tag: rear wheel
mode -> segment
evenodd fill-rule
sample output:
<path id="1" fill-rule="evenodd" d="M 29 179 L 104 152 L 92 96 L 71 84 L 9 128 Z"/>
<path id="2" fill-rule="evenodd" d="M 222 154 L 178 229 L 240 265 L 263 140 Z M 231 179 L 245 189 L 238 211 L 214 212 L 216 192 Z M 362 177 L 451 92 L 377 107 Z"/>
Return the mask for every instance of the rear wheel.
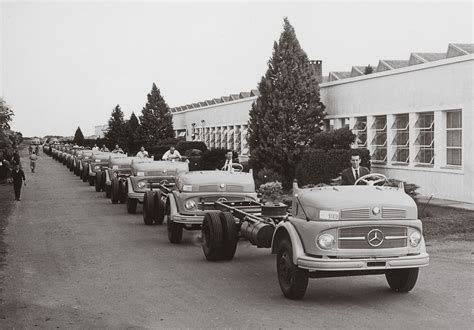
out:
<path id="1" fill-rule="evenodd" d="M 206 213 L 203 220 L 202 229 L 202 248 L 204 253 L 207 260 L 212 261 L 218 261 L 223 259 L 223 251 L 224 241 L 223 228 L 220 216 L 221 212 L 217 213 Z"/>
<path id="2" fill-rule="evenodd" d="M 106 198 L 110 198 L 111 196 L 111 186 L 109 185 L 105 185 L 105 192 Z"/>
<path id="3" fill-rule="evenodd" d="M 238 239 L 238 234 L 237 227 L 233 215 L 229 212 L 223 212 L 219 214 L 222 225 L 223 231 L 223 256 L 222 256 L 224 260 L 229 260 L 233 259 L 236 251 Z"/>
<path id="4" fill-rule="evenodd" d="M 128 200 L 127 198 L 127 212 L 131 214 L 137 213 L 136 212 L 138 202 L 138 200 L 133 198 L 129 198 Z"/>
<path id="5" fill-rule="evenodd" d="M 143 205 L 143 219 L 145 224 L 148 225 L 152 225 L 154 221 L 155 215 L 155 208 L 154 204 L 155 204 L 154 198 L 155 192 L 151 191 L 147 191 L 144 196 Z"/>
<path id="6" fill-rule="evenodd" d="M 102 189 L 102 178 L 103 174 L 102 172 L 98 172 L 96 173 L 95 184 L 95 190 L 96 192 L 100 192 Z"/>
<path id="7" fill-rule="evenodd" d="M 163 201 L 162 200 L 162 193 L 158 190 L 154 196 L 155 214 L 156 214 L 155 223 L 159 225 L 162 225 L 164 221 L 165 213 L 165 205 Z"/>
<path id="8" fill-rule="evenodd" d="M 411 291 L 414 287 L 417 281 L 418 276 L 419 272 L 419 268 L 411 268 L 407 269 L 400 269 L 388 270 L 385 275 L 388 283 L 390 287 L 393 291 L 404 293 Z"/>
<path id="9" fill-rule="evenodd" d="M 297 300 L 302 299 L 306 291 L 308 283 L 308 275 L 307 271 L 299 268 L 292 262 L 293 255 L 291 243 L 287 239 L 283 239 L 278 247 L 277 260 L 277 274 L 281 290 L 286 298 Z"/>
<path id="10" fill-rule="evenodd" d="M 117 204 L 119 200 L 119 183 L 117 178 L 113 178 L 111 184 L 111 193 L 110 195 L 111 201 L 113 204 Z"/>

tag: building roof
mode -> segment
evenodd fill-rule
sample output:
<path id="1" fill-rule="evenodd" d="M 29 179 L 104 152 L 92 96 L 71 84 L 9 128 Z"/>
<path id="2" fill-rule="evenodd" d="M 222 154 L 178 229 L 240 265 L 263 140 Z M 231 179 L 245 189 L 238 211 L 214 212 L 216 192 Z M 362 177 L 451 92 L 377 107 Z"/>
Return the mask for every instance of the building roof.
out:
<path id="1" fill-rule="evenodd" d="M 426 63 L 441 60 L 452 57 L 473 54 L 474 52 L 474 44 L 450 43 L 446 52 L 444 53 L 418 52 L 411 53 L 408 60 L 379 60 L 377 67 L 374 67 L 374 72 L 380 72 L 399 69 L 404 67 Z M 350 73 L 338 71 L 334 72 L 330 72 L 327 78 L 323 77 L 323 82 L 329 82 L 363 75 L 365 71 L 365 66 L 352 66 Z"/>

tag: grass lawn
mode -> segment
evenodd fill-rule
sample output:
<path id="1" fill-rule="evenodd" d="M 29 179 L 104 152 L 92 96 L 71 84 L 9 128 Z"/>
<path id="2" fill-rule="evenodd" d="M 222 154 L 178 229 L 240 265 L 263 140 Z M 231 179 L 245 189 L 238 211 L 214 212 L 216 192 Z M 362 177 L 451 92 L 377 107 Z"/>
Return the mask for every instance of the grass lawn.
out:
<path id="1" fill-rule="evenodd" d="M 424 207 L 424 202 L 418 206 L 419 210 L 419 217 L 422 221 L 423 225 L 423 234 L 428 239 L 443 239 L 441 238 L 453 239 L 474 240 L 474 211 L 465 210 L 443 206 L 429 205 L 421 215 L 421 211 Z"/>

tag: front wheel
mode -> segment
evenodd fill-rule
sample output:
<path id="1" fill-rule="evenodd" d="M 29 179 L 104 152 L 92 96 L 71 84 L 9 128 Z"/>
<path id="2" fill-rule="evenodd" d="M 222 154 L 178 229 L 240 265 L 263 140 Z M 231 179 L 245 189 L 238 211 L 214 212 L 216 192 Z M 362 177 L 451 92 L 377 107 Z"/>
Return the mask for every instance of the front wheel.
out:
<path id="1" fill-rule="evenodd" d="M 277 256 L 277 273 L 280 287 L 285 297 L 290 299 L 297 300 L 302 299 L 305 294 L 308 284 L 308 275 L 307 271 L 299 268 L 294 264 L 292 259 L 293 257 L 292 245 L 289 241 L 285 239 L 279 245 Z"/>
<path id="2" fill-rule="evenodd" d="M 385 275 L 388 283 L 390 287 L 393 291 L 404 293 L 411 291 L 414 287 L 417 281 L 418 276 L 419 272 L 419 268 L 411 268 L 407 269 L 400 269 L 388 270 Z"/>
<path id="3" fill-rule="evenodd" d="M 153 224 L 155 216 L 155 202 L 154 198 L 155 192 L 151 191 L 147 191 L 144 196 L 143 205 L 143 220 L 145 224 L 149 226 Z"/>
<path id="4" fill-rule="evenodd" d="M 100 192 L 102 189 L 102 178 L 103 174 L 102 172 L 98 172 L 96 173 L 95 186 L 95 190 L 96 192 Z"/>
<path id="5" fill-rule="evenodd" d="M 169 241 L 174 244 L 178 244 L 181 242 L 183 233 L 183 228 L 181 224 L 178 224 L 172 221 L 168 218 L 167 225 L 167 229 Z"/>
<path id="6" fill-rule="evenodd" d="M 220 216 L 220 213 L 206 213 L 203 220 L 201 232 L 202 234 L 202 249 L 205 256 L 208 261 L 218 261 L 223 259 L 224 236 L 223 227 Z"/>
<path id="7" fill-rule="evenodd" d="M 133 198 L 128 198 L 127 201 L 127 212 L 131 214 L 137 213 L 136 212 L 138 202 L 138 200 Z"/>

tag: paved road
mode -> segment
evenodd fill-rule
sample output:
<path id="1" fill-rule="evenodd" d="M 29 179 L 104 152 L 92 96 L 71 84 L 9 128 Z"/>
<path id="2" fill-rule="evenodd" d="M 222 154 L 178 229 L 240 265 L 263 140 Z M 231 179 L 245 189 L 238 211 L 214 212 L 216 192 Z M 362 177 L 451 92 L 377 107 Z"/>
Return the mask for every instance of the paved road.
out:
<path id="1" fill-rule="evenodd" d="M 235 258 L 232 262 L 212 263 L 206 262 L 193 234 L 188 234 L 180 246 L 168 244 L 165 226 L 146 227 L 142 221 L 141 208 L 136 216 L 127 214 L 124 205 L 112 205 L 109 200 L 72 174 L 63 166 L 46 156 L 41 156 L 36 174 L 27 173 L 29 181 L 21 202 L 16 202 L 9 218 L 6 230 L 6 242 L 9 246 L 6 265 L 3 273 L 5 280 L 0 311 L 0 327 L 33 328 L 89 328 L 93 327 L 146 328 L 195 327 L 273 328 L 471 328 L 473 320 L 472 282 L 472 266 L 469 243 L 454 245 L 450 243 L 432 244 L 434 250 L 429 268 L 423 269 L 415 290 L 407 294 L 396 294 L 389 290 L 383 276 L 358 277 L 311 280 L 305 299 L 301 301 L 291 301 L 283 298 L 275 275 L 275 259 L 267 249 L 257 249 L 241 241 Z"/>

